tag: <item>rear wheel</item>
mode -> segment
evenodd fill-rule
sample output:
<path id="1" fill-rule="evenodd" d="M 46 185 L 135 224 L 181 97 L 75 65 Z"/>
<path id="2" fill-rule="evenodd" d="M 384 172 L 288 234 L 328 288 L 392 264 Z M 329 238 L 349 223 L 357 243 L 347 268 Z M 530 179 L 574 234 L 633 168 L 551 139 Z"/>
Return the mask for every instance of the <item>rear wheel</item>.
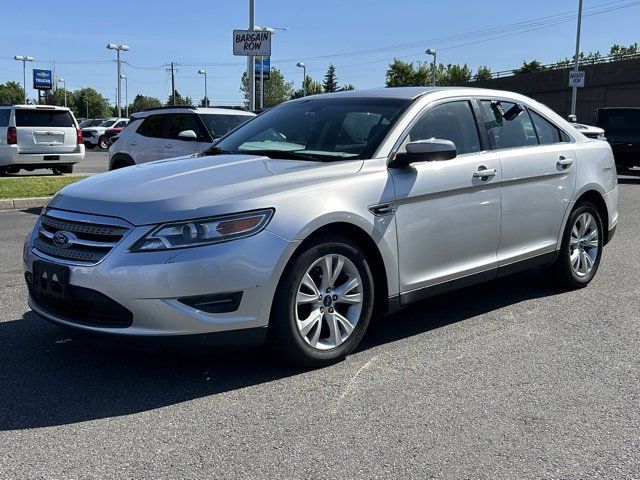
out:
<path id="1" fill-rule="evenodd" d="M 101 149 L 108 149 L 109 147 L 108 141 L 107 140 L 105 136 L 101 136 L 99 139 L 98 144 Z"/>
<path id="2" fill-rule="evenodd" d="M 549 280 L 560 286 L 568 288 L 581 288 L 589 284 L 597 272 L 601 258 L 603 243 L 603 232 L 602 221 L 596 207 L 591 202 L 584 202 L 577 205 L 570 215 L 563 236 L 562 245 L 557 258 L 551 266 L 545 270 L 545 274 Z"/>
<path id="3" fill-rule="evenodd" d="M 294 363 L 315 367 L 326 366 L 341 360 L 356 348 L 368 327 L 373 310 L 374 294 L 371 271 L 365 256 L 356 245 L 346 239 L 336 237 L 323 239 L 311 245 L 300 255 L 295 258 L 284 273 L 275 295 L 270 328 L 270 341 L 277 354 Z"/>

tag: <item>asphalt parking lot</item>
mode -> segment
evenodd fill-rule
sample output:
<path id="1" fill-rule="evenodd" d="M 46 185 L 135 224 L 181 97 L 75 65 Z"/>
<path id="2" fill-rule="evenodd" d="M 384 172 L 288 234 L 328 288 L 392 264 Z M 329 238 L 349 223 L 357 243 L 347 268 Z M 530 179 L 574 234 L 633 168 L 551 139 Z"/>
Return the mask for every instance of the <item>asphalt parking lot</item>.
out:
<path id="1" fill-rule="evenodd" d="M 360 348 L 344 362 L 323 370 L 307 371 L 285 366 L 259 351 L 188 357 L 105 350 L 71 338 L 66 333 L 29 313 L 21 269 L 21 245 L 38 212 L 0 211 L 0 438 L 0 478 L 377 478 L 638 478 L 640 474 L 640 253 L 640 174 L 621 178 L 620 221 L 616 237 L 605 250 L 599 272 L 590 287 L 573 293 L 549 289 L 538 272 L 528 272 L 442 296 L 415 305 L 391 317 L 377 320 Z"/>

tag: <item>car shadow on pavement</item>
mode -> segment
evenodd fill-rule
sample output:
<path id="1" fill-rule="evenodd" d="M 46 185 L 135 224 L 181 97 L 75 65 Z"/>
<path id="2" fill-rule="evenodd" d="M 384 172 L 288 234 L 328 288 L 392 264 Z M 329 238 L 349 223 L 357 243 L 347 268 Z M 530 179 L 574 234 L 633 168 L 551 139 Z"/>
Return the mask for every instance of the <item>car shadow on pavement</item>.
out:
<path id="1" fill-rule="evenodd" d="M 305 374 L 307 370 L 287 365 L 273 358 L 261 349 L 203 356 L 187 356 L 176 354 L 156 354 L 99 348 L 88 342 L 71 338 L 67 332 L 40 319 L 29 311 L 21 320 L 0 323 L 0 431 L 61 425 L 137 413 L 296 375 Z M 522 301 L 560 293 L 547 288 L 538 272 L 526 272 L 517 275 L 422 301 L 394 315 L 375 319 L 358 352 L 471 318 Z"/>

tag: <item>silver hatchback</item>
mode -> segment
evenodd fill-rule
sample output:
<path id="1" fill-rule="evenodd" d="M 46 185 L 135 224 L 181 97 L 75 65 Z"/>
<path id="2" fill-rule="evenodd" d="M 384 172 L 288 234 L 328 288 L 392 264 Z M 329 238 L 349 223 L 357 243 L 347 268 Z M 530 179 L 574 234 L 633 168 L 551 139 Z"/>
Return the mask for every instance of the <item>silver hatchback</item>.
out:
<path id="1" fill-rule="evenodd" d="M 318 366 L 341 360 L 359 344 L 373 316 L 395 311 L 418 299 L 533 267 L 541 267 L 550 280 L 567 288 L 585 287 L 596 274 L 604 245 L 611 239 L 617 223 L 617 176 L 609 144 L 587 138 L 548 108 L 526 97 L 506 92 L 474 89 L 395 88 L 312 96 L 286 103 L 250 120 L 201 154 L 133 166 L 89 178 L 61 190 L 44 209 L 24 249 L 24 265 L 32 310 L 56 324 L 82 331 L 156 343 L 258 344 L 268 341 L 277 353 L 301 364 Z"/>

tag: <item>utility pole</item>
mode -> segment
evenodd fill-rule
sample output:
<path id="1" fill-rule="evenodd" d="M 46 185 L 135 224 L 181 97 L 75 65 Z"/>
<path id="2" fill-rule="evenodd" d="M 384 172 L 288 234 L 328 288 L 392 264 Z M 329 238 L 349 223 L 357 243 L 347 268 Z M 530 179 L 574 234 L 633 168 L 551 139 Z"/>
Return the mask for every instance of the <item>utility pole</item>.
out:
<path id="1" fill-rule="evenodd" d="M 23 65 L 23 80 L 24 100 L 24 104 L 27 104 L 26 80 L 26 62 L 33 62 L 34 58 L 29 56 L 17 55 L 15 57 L 14 55 L 14 60 L 21 61 L 22 61 Z"/>
<path id="2" fill-rule="evenodd" d="M 172 93 L 172 105 L 174 106 L 176 105 L 175 84 L 174 62 L 171 62 L 170 67 L 171 73 Z"/>
<path id="3" fill-rule="evenodd" d="M 247 56 L 247 78 L 248 82 L 249 104 L 249 110 L 253 111 L 256 109 L 255 96 L 256 92 L 255 77 L 255 56 Z M 255 31 L 255 0 L 249 0 L 249 31 Z"/>
<path id="4" fill-rule="evenodd" d="M 121 111 L 121 68 L 120 51 L 128 51 L 130 48 L 126 45 L 110 43 L 105 48 L 112 50 L 116 50 L 117 72 L 117 83 L 116 100 L 118 115 L 119 119 L 122 116 Z"/>
<path id="5" fill-rule="evenodd" d="M 576 42 L 576 47 L 574 61 L 574 71 L 577 72 L 579 71 L 579 59 L 580 47 L 581 25 L 582 20 L 583 0 L 579 0 L 578 13 L 577 27 Z M 576 113 L 577 101 L 577 93 L 578 87 L 573 85 L 572 89 L 571 112 L 572 117 L 575 118 Z"/>

